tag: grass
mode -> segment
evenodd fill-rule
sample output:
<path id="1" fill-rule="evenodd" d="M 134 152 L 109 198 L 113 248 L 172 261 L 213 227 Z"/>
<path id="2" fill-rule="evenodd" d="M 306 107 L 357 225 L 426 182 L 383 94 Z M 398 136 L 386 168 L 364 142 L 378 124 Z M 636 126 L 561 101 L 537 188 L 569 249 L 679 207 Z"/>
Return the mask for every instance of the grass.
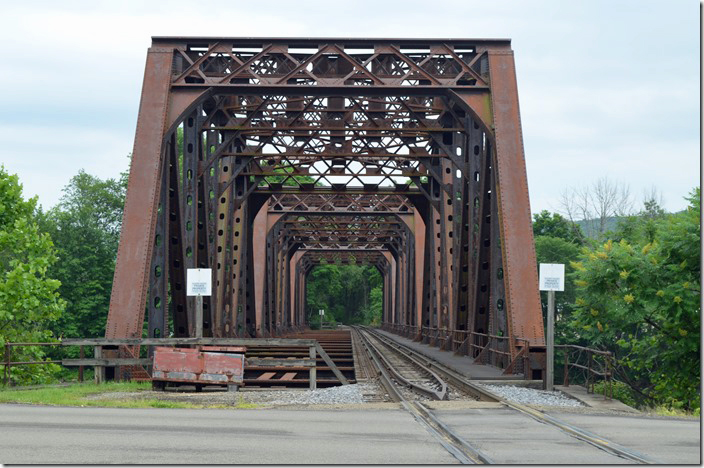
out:
<path id="1" fill-rule="evenodd" d="M 151 390 L 151 384 L 147 382 L 111 382 L 102 384 L 76 384 L 64 387 L 49 387 L 27 390 L 20 390 L 6 389 L 0 390 L 0 403 L 19 403 L 40 405 L 63 406 L 96 407 L 138 408 L 234 408 L 226 405 L 199 404 L 161 400 L 155 398 L 133 399 L 87 399 L 88 396 L 104 393 L 115 392 L 135 392 Z M 259 407 L 255 404 L 247 403 L 240 397 L 235 409 L 247 409 Z"/>

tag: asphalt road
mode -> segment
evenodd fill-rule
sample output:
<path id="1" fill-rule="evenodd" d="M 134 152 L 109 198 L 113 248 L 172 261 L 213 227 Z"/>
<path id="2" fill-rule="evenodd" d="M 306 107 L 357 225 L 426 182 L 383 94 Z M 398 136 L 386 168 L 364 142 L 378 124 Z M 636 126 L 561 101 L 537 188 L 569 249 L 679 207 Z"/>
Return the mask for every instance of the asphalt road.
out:
<path id="1" fill-rule="evenodd" d="M 129 409 L 47 407 L 20 405 L 0 405 L 0 463 L 55 464 L 137 464 L 323 464 L 346 463 L 381 464 L 445 464 L 458 462 L 439 443 L 404 410 L 351 410 L 341 411 L 251 410 Z"/>
<path id="2" fill-rule="evenodd" d="M 441 464 L 458 463 L 410 414 L 400 409 L 309 410 L 260 409 L 246 410 L 135 409 L 46 407 L 23 405 L 0 405 L 0 463 L 13 464 L 135 464 Z M 555 429 L 509 409 L 488 407 L 434 410 L 437 417 L 497 463 L 506 464 L 617 464 L 630 462 L 573 438 Z M 558 418 L 599 435 L 660 462 L 671 464 L 700 464 L 701 438 L 699 420 L 656 419 L 640 416 L 615 416 L 554 413 Z"/>

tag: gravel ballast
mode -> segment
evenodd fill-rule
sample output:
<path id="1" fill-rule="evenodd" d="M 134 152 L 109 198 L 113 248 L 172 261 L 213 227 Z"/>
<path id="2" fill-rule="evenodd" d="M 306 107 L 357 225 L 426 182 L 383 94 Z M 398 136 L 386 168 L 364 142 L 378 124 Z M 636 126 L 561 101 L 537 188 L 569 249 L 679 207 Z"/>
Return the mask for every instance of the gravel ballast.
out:
<path id="1" fill-rule="evenodd" d="M 580 401 L 567 397 L 561 392 L 540 390 L 524 387 L 496 385 L 480 385 L 484 388 L 493 393 L 510 401 L 522 404 L 527 404 L 545 406 L 580 407 L 584 406 Z"/>

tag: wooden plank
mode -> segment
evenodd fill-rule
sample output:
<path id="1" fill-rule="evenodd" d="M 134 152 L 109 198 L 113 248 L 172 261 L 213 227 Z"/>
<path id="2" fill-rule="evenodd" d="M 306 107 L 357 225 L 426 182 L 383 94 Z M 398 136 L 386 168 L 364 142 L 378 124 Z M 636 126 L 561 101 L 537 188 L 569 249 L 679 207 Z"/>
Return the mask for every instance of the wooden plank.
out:
<path id="1" fill-rule="evenodd" d="M 66 359 L 60 361 L 61 365 L 69 367 L 72 366 L 108 366 L 131 365 L 152 365 L 152 360 L 148 358 L 119 358 L 97 359 L 92 359 L 88 358 L 86 359 Z"/>
<path id="2" fill-rule="evenodd" d="M 273 372 L 267 372 L 258 377 L 257 378 L 256 380 L 260 381 L 265 380 L 269 380 L 277 373 Z"/>
<path id="3" fill-rule="evenodd" d="M 297 372 L 287 372 L 289 373 L 285 373 L 284 376 L 279 380 L 286 381 L 292 381 L 297 374 Z"/>
<path id="4" fill-rule="evenodd" d="M 255 338 L 244 339 L 242 338 L 141 338 L 107 339 L 98 338 L 96 339 L 65 339 L 60 343 L 56 343 L 65 346 L 78 346 L 82 345 L 95 346 L 142 345 L 148 346 L 155 345 L 167 346 L 178 345 L 193 345 L 238 346 L 261 346 L 284 347 L 288 346 L 305 347 L 316 345 L 316 340 L 308 339 Z"/>
<path id="5" fill-rule="evenodd" d="M 279 359 L 257 358 L 246 358 L 245 365 L 247 367 L 257 367 L 261 366 L 272 367 L 278 366 L 279 367 L 312 367 L 316 365 L 315 359 Z"/>
<path id="6" fill-rule="evenodd" d="M 349 383 L 339 370 L 336 365 L 320 345 L 319 343 L 316 343 L 316 349 L 318 353 L 323 359 L 325 362 L 331 369 L 340 382 L 344 385 L 348 385 Z"/>

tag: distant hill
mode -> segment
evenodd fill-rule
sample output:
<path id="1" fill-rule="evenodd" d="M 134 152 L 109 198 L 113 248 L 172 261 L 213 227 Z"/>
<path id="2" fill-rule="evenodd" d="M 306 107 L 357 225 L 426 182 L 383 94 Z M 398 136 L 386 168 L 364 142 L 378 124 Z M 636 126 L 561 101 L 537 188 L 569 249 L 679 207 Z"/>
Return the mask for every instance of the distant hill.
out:
<path id="1" fill-rule="evenodd" d="M 594 239 L 598 237 L 599 231 L 599 227 L 600 219 L 591 219 L 589 220 L 585 220 L 577 221 L 576 223 L 581 229 L 583 233 L 586 237 Z M 613 216 L 606 219 L 605 227 L 604 232 L 612 231 L 616 229 L 620 220 L 624 217 Z"/>

